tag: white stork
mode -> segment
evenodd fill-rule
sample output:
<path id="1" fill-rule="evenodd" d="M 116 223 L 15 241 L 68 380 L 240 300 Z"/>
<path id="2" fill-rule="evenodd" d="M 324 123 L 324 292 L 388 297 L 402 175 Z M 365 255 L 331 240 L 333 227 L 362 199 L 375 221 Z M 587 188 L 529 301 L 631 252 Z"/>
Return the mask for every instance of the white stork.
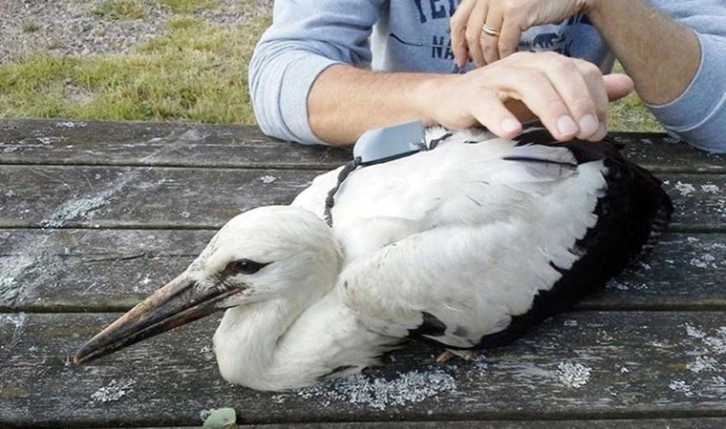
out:
<path id="1" fill-rule="evenodd" d="M 415 334 L 436 341 L 449 348 L 477 348 L 507 343 L 543 319 L 576 303 L 622 271 L 666 226 L 673 207 L 656 178 L 621 157 L 612 143 L 555 143 L 542 131 L 528 133 L 514 141 L 497 138 L 485 132 L 460 131 L 443 138 L 435 149 L 384 163 L 358 168 L 349 175 L 335 195 L 332 229 L 323 221 L 326 195 L 338 181 L 338 169 L 320 176 L 288 206 L 261 207 L 240 214 L 226 224 L 185 271 L 80 347 L 74 359 L 79 364 L 225 308 L 225 314 L 213 340 L 220 372 L 227 381 L 262 390 L 279 390 L 307 386 L 328 378 L 356 372 L 375 363 L 380 355 Z"/>

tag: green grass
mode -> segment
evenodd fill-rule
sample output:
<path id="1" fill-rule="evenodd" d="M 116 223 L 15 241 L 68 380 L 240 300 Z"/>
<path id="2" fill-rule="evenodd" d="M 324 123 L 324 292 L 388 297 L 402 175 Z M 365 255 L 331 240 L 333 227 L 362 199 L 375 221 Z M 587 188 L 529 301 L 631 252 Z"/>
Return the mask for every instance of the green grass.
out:
<path id="1" fill-rule="evenodd" d="M 659 132 L 664 131 L 662 127 L 644 104 L 637 94 L 631 93 L 630 95 L 614 103 L 610 103 L 608 115 L 609 120 L 608 129 L 612 131 L 646 131 Z M 614 72 L 623 73 L 622 66 L 618 63 L 615 64 Z"/>
<path id="2" fill-rule="evenodd" d="M 218 0 L 161 0 L 161 4 L 168 8 L 171 12 L 176 13 L 188 14 L 197 12 L 202 10 L 206 10 L 216 8 L 220 4 Z"/>
<path id="3" fill-rule="evenodd" d="M 104 0 L 93 9 L 92 13 L 100 18 L 108 20 L 129 20 L 144 19 L 146 16 L 146 10 L 139 0 Z"/>
<path id="4" fill-rule="evenodd" d="M 253 47 L 270 20 L 268 15 L 262 14 L 236 27 L 219 27 L 188 15 L 178 16 L 168 22 L 164 33 L 127 55 L 107 55 L 89 58 L 69 57 L 34 56 L 0 65 L 0 117 L 29 117 L 85 119 L 176 121 L 255 124 L 247 88 L 247 66 Z M 631 95 L 610 106 L 610 129 L 614 131 L 661 131 L 661 127 L 636 95 Z M 210 6 L 216 1 L 164 0 L 168 7 L 173 3 L 178 10 L 190 10 L 200 5 Z M 139 2 L 118 0 L 101 3 L 105 7 L 131 7 Z M 120 9 L 110 14 L 129 17 Z"/>
<path id="5" fill-rule="evenodd" d="M 165 33 L 128 55 L 101 56 L 89 59 L 40 56 L 0 65 L 0 117 L 21 117 L 177 121 L 255 124 L 247 88 L 246 67 L 256 40 L 269 23 L 269 16 L 260 16 L 239 26 L 222 29 L 202 21 L 184 17 L 169 22 Z"/>

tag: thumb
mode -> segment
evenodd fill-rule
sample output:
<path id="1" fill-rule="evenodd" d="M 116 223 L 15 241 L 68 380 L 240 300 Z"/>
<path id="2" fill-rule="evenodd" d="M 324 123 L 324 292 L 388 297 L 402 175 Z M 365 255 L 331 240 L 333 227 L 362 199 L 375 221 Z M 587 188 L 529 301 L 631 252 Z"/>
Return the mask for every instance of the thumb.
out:
<path id="1" fill-rule="evenodd" d="M 608 100 L 612 102 L 624 97 L 633 91 L 634 87 L 634 82 L 627 74 L 616 73 L 614 74 L 609 74 L 604 76 L 604 78 Z"/>

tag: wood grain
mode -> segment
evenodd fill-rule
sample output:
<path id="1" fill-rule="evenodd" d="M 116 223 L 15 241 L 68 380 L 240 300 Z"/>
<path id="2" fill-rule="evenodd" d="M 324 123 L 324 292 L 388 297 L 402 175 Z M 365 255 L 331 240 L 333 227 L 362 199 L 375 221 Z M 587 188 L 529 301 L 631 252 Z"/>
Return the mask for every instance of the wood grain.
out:
<path id="1" fill-rule="evenodd" d="M 166 123 L 24 120 L 0 120 L 0 164 L 42 165 L 118 165 L 219 167 L 274 168 L 334 168 L 350 159 L 350 151 L 319 146 L 296 145 L 266 137 L 255 127 L 222 125 Z"/>
<path id="2" fill-rule="evenodd" d="M 432 358 L 442 350 L 416 342 L 384 359 L 384 364 L 361 377 L 305 391 L 261 393 L 225 383 L 217 372 L 210 341 L 219 317 L 213 316 L 82 367 L 71 366 L 67 358 L 81 343 L 189 264 L 221 224 L 239 212 L 261 205 L 288 203 L 314 176 L 350 160 L 350 150 L 302 146 L 267 138 L 257 128 L 221 125 L 0 119 L 0 423 L 0 427 L 200 426 L 202 412 L 227 405 L 237 409 L 238 423 L 273 429 L 297 422 L 304 429 L 377 429 L 395 425 L 402 428 L 646 428 L 721 428 L 726 426 L 726 157 L 703 154 L 662 134 L 616 133 L 612 137 L 625 145 L 625 155 L 659 175 L 676 206 L 671 232 L 664 236 L 652 255 L 573 310 L 550 320 L 509 347 L 488 351 L 473 363 L 457 361 L 437 366 Z"/>
<path id="3" fill-rule="evenodd" d="M 614 428 L 625 429 L 723 429 L 726 425 L 726 419 L 718 418 L 706 418 L 704 419 L 648 419 L 634 420 L 630 419 L 614 420 L 581 420 L 559 421 L 544 420 L 524 421 L 470 421 L 396 422 L 395 427 L 402 429 L 414 428 L 419 429 L 528 429 L 610 429 Z M 293 426 L 298 429 L 384 429 L 392 427 L 390 422 L 376 422 L 362 423 L 356 422 L 354 423 L 302 424 Z M 291 427 L 287 425 L 252 425 L 248 426 L 240 426 L 239 429 L 285 429 Z"/>
<path id="4" fill-rule="evenodd" d="M 237 169 L 205 169 L 154 167 L 38 166 L 34 167 L 11 165 L 0 169 L 0 183 L 4 184 L 0 199 L 0 227 L 26 227 L 149 228 L 177 227 L 190 228 L 218 228 L 230 218 L 242 211 L 264 205 L 288 203 L 323 170 Z M 726 231 L 726 175 L 702 174 L 668 174 L 660 175 L 676 207 L 672 228 L 679 230 L 703 230 Z"/>
<path id="5" fill-rule="evenodd" d="M 9 311 L 53 312 L 62 311 L 124 311 L 183 270 L 199 254 L 213 234 L 214 230 L 110 230 L 78 229 L 14 230 L 0 230 L 0 310 Z M 580 304 L 581 309 L 615 310 L 619 309 L 726 310 L 726 234 L 698 234 L 671 233 L 664 236 L 652 255 L 609 284 L 608 288 Z"/>
<path id="6" fill-rule="evenodd" d="M 91 165 L 141 165 L 174 166 L 287 168 L 334 168 L 350 159 L 350 150 L 298 145 L 272 139 L 263 135 L 256 127 L 225 125 L 131 122 L 64 121 L 23 119 L 17 120 L 0 119 L 0 164 Z M 662 134 L 652 133 L 613 133 L 612 138 L 625 145 L 625 154 L 635 161 L 657 172 L 726 172 L 726 157 L 705 154 Z"/>
<path id="7" fill-rule="evenodd" d="M 3 346 L 0 358 L 0 424 L 49 426 L 182 425 L 199 425 L 202 410 L 227 406 L 237 409 L 240 423 L 257 423 L 479 419 L 489 420 L 506 418 L 537 419 L 718 417 L 726 414 L 726 362 L 723 358 L 723 343 L 726 339 L 726 314 L 713 312 L 580 312 L 553 319 L 511 346 L 489 351 L 472 364 L 456 361 L 438 366 L 432 359 L 440 351 L 418 343 L 383 359 L 385 364 L 359 377 L 305 391 L 266 393 L 229 385 L 218 376 L 210 340 L 216 324 L 215 316 L 160 336 L 86 366 L 74 367 L 67 362 L 68 354 L 118 314 L 21 314 L 0 319 L 0 336 Z"/>

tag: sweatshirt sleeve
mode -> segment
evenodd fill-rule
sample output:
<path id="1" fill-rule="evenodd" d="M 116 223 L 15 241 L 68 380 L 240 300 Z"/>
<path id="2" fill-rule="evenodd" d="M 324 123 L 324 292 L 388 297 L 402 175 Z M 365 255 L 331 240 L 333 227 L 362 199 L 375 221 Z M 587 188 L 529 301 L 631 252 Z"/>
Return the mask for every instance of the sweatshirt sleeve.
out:
<path id="1" fill-rule="evenodd" d="M 251 100 L 259 126 L 264 133 L 282 139 L 308 144 L 323 143 L 312 131 L 308 122 L 307 101 L 310 90 L 318 75 L 329 66 L 338 63 L 344 63 L 362 67 L 370 66 L 371 52 L 368 41 L 373 26 L 377 19 L 384 0 L 276 0 L 273 11 L 273 23 L 263 35 L 256 47 L 249 65 L 249 87 Z"/>
<path id="2" fill-rule="evenodd" d="M 667 131 L 694 146 L 713 153 L 726 153 L 726 74 L 724 70 L 726 63 L 726 3 L 721 0 L 690 1 L 676 0 L 660 0 L 652 2 L 670 16 L 693 30 L 698 38 L 701 48 L 701 62 L 696 74 L 684 93 L 668 104 L 648 106 Z"/>

